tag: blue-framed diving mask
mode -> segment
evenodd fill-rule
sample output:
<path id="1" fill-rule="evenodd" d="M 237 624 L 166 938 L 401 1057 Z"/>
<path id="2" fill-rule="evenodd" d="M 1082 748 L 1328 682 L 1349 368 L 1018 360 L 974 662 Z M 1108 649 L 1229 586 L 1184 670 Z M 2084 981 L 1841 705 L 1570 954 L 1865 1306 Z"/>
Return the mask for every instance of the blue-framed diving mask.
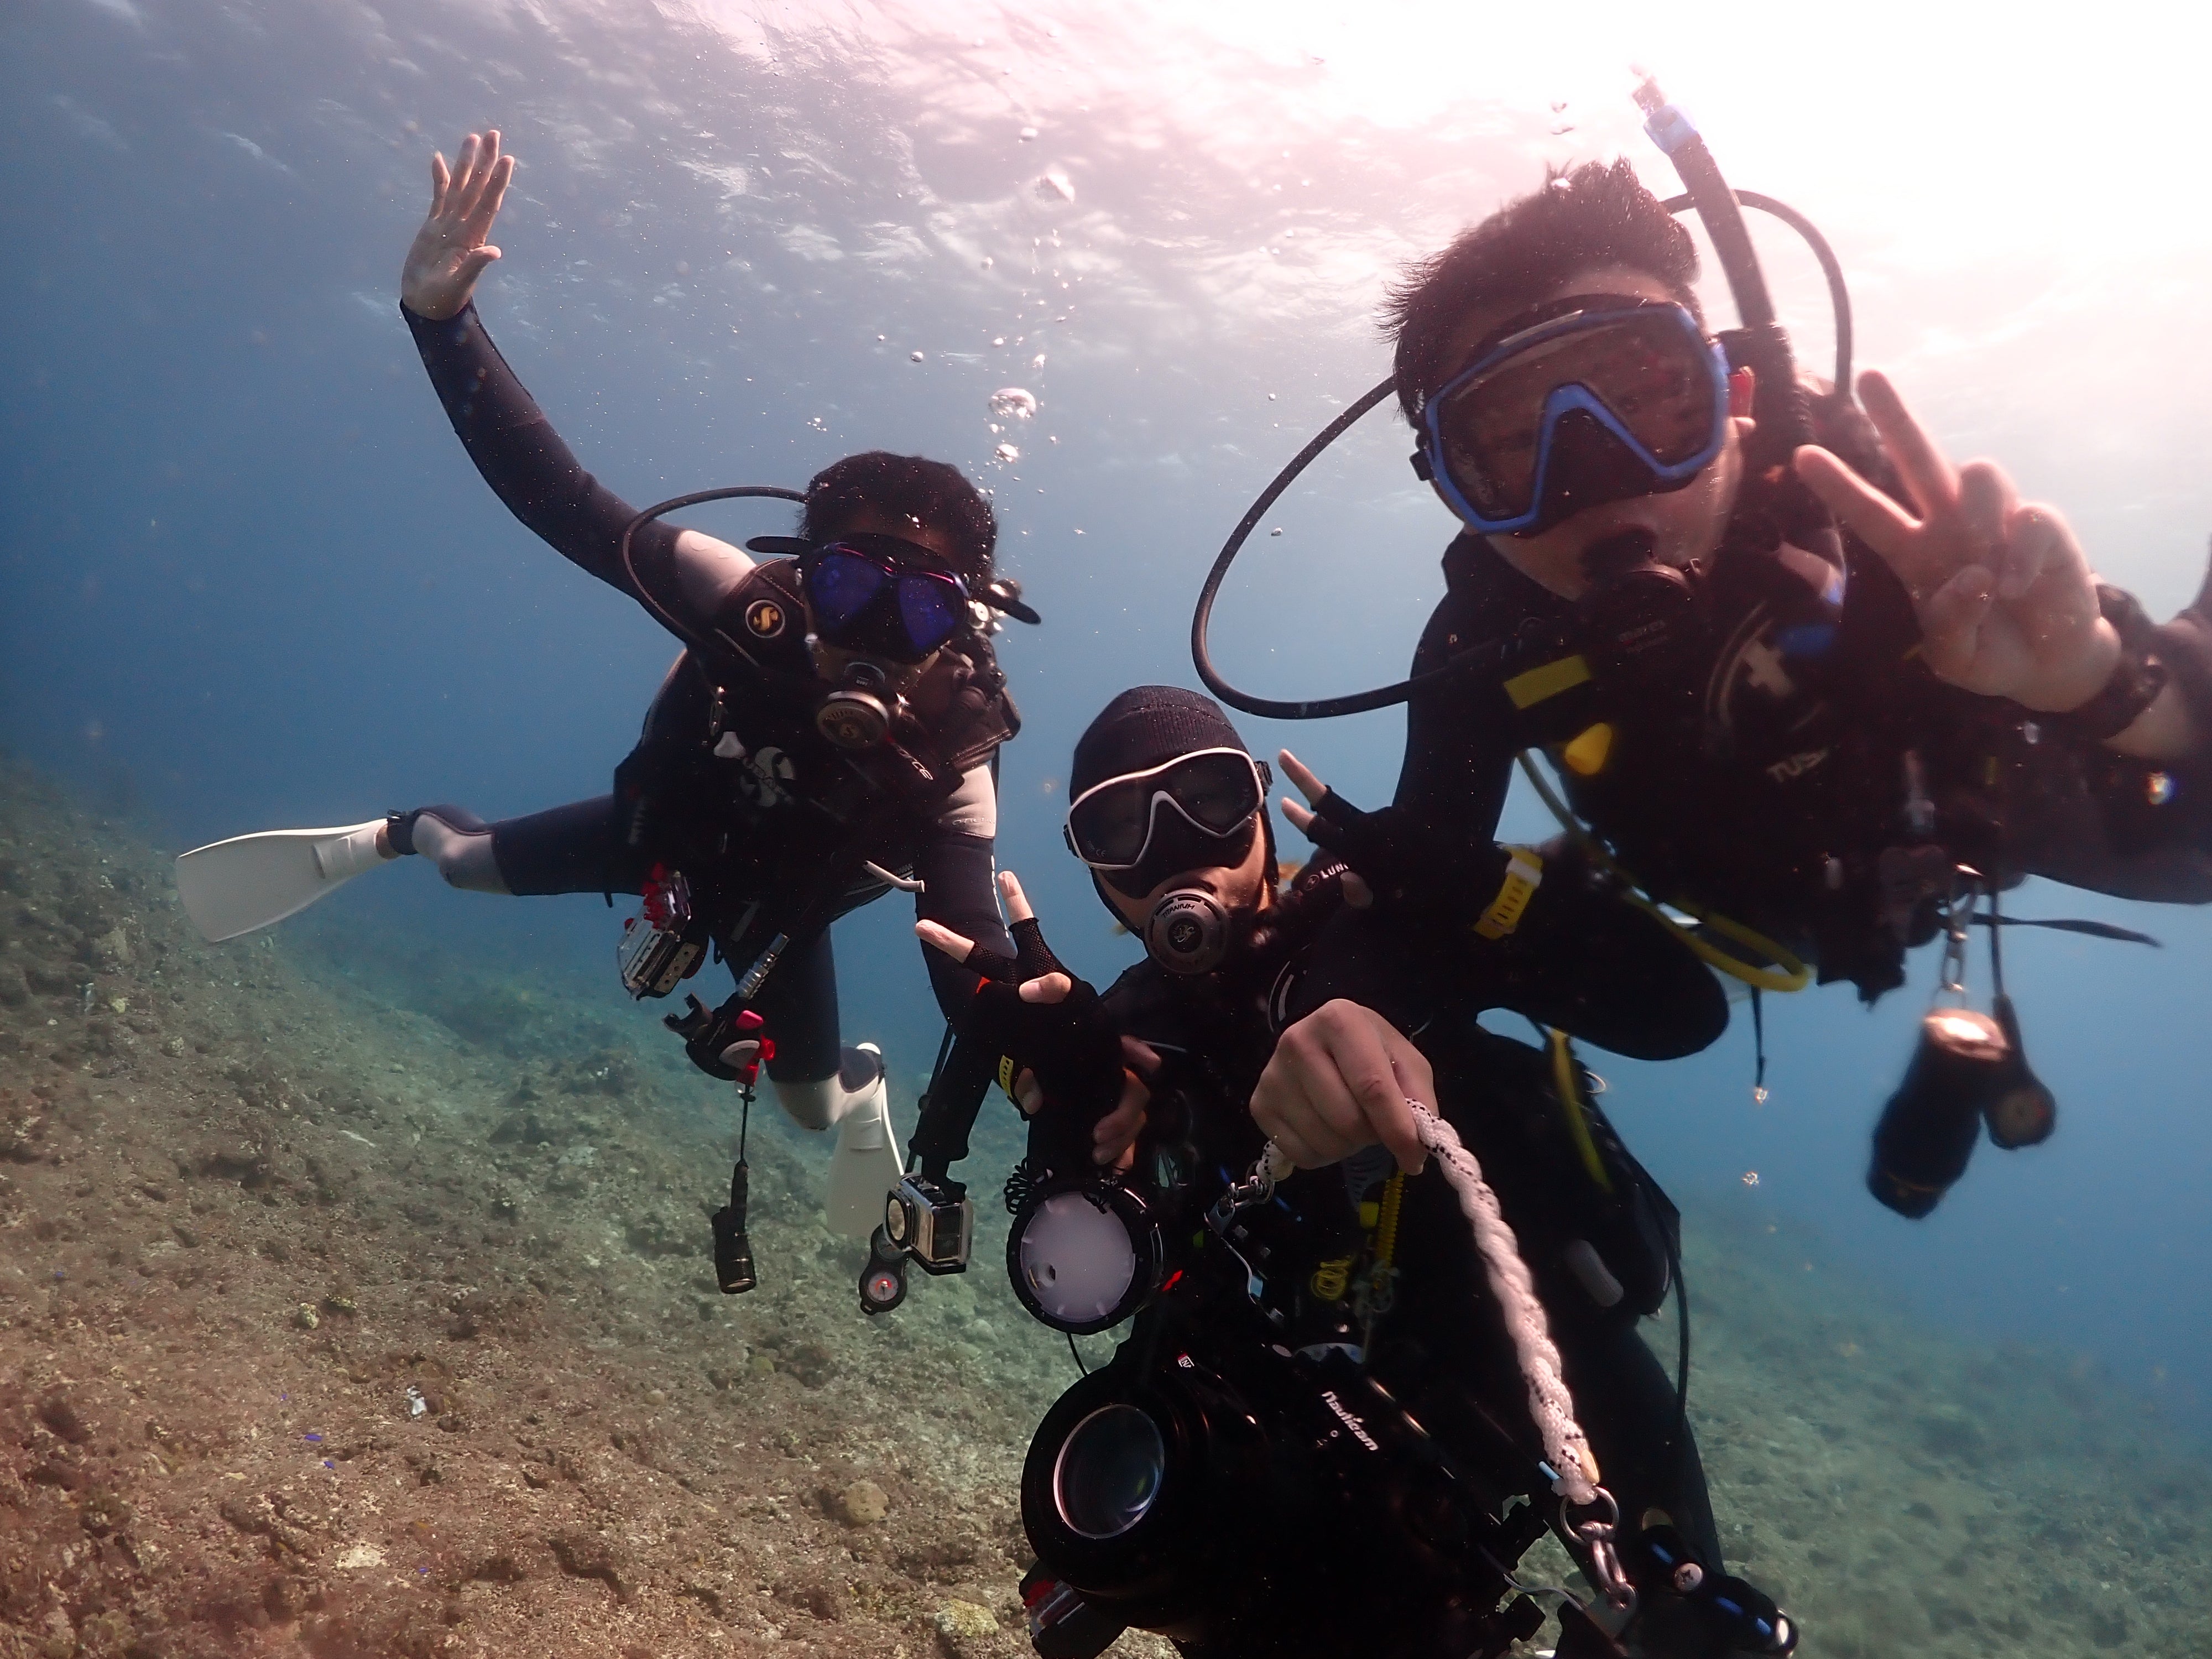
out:
<path id="1" fill-rule="evenodd" d="M 1486 535 L 1537 534 L 1594 504 L 1683 489 L 1721 453 L 1729 414 L 1726 352 L 1682 305 L 1611 295 L 1579 295 L 1559 301 L 1534 322 L 1516 323 L 1422 404 L 1416 467 L 1469 528 Z"/>

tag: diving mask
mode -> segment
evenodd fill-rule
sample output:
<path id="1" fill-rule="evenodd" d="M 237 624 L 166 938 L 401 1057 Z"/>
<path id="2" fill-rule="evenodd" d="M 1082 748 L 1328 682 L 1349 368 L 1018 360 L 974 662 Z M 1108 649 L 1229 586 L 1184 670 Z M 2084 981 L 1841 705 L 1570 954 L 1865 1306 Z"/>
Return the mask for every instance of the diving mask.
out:
<path id="1" fill-rule="evenodd" d="M 1569 297 L 1479 350 L 1474 361 L 1423 403 L 1416 467 L 1466 525 L 1487 535 L 1536 533 L 1594 504 L 1683 489 L 1721 453 L 1729 414 L 1726 352 L 1682 305 L 1604 295 Z"/>
<path id="2" fill-rule="evenodd" d="M 1152 857 L 1177 823 L 1198 838 L 1192 850 L 1205 856 L 1180 860 L 1170 868 L 1187 868 L 1224 862 L 1224 844 L 1242 833 L 1261 810 L 1273 776 L 1267 767 L 1240 748 L 1218 747 L 1194 750 L 1152 768 L 1105 779 L 1082 792 L 1070 805 L 1063 835 L 1071 851 L 1096 873 L 1124 873 L 1159 860 Z M 1173 816 L 1164 824 L 1161 816 L 1164 808 Z"/>
<path id="3" fill-rule="evenodd" d="M 921 662 L 945 645 L 969 618 L 967 586 L 926 548 L 901 538 L 879 534 L 852 534 L 809 548 L 799 558 L 799 572 L 813 631 L 825 642 L 842 649 L 906 665 Z"/>

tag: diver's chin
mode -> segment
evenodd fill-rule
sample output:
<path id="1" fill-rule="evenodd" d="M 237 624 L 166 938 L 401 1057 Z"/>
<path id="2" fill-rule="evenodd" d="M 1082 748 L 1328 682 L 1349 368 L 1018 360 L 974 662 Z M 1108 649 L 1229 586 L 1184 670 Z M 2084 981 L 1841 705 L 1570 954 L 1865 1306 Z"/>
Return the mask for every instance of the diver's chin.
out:
<path id="1" fill-rule="evenodd" d="M 1552 592 L 1573 602 L 1583 597 L 1593 585 L 1626 563 L 1660 562 L 1680 567 L 1702 555 L 1703 514 L 1685 515 L 1680 495 L 1638 496 L 1596 504 L 1534 536 L 1492 538 L 1492 546 L 1507 562 Z"/>

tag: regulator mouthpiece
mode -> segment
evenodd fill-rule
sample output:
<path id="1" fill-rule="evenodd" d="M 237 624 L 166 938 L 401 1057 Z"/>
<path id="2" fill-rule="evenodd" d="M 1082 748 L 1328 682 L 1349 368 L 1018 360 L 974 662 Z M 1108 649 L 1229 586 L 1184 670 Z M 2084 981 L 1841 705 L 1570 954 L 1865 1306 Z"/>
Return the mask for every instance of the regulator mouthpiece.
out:
<path id="1" fill-rule="evenodd" d="M 816 713 L 815 722 L 820 734 L 836 747 L 855 752 L 874 749 L 890 739 L 899 696 L 882 669 L 866 659 L 849 661 L 841 674 L 838 686 L 826 696 Z"/>
<path id="2" fill-rule="evenodd" d="M 1230 912 L 1212 894 L 1202 889 L 1189 888 L 1170 890 L 1155 907 L 1143 933 L 1146 946 L 1153 960 L 1170 972 L 1190 975 L 1205 974 L 1218 967 L 1227 955 L 1234 939 L 1233 921 Z"/>

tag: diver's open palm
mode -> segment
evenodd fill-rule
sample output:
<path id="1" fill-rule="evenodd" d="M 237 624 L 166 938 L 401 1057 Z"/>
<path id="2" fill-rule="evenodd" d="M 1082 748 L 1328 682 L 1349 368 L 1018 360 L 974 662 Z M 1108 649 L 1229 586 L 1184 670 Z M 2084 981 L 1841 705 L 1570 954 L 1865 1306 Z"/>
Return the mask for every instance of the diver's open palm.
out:
<path id="1" fill-rule="evenodd" d="M 2075 708 L 2096 694 L 2111 677 L 2119 653 L 2118 637 L 2100 615 L 2094 574 L 2071 531 L 2054 508 L 2021 502 L 2008 475 L 1990 461 L 1975 461 L 1954 469 L 1884 375 L 1870 371 L 1859 378 L 1858 392 L 1920 515 L 1917 519 L 1828 451 L 1808 445 L 1796 453 L 1796 472 L 1848 528 L 1882 556 L 1909 589 L 1919 617 L 1924 659 L 1939 678 L 1978 694 L 2009 698 L 2032 709 L 2057 712 Z"/>
<path id="2" fill-rule="evenodd" d="M 400 297 L 409 310 L 428 319 L 446 319 L 456 315 L 467 305 L 481 271 L 501 257 L 501 249 L 486 242 L 515 167 L 514 157 L 500 154 L 500 132 L 490 129 L 482 135 L 468 134 L 459 149 L 455 170 L 450 173 L 441 153 L 432 156 L 433 198 L 428 216 L 413 240 L 403 265 Z"/>

